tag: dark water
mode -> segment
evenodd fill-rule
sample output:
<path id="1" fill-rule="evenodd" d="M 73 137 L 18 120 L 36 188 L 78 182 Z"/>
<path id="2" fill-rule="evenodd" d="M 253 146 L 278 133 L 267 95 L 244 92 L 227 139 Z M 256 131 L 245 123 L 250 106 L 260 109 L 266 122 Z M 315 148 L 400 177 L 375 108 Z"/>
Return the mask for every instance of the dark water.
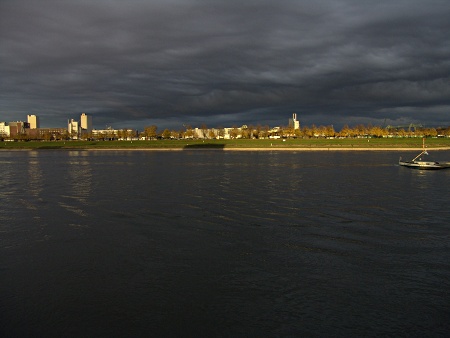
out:
<path id="1" fill-rule="evenodd" d="M 396 166 L 399 155 L 409 157 L 415 153 L 377 152 L 240 152 L 208 151 L 152 152 L 25 151 L 21 152 L 0 152 L 0 229 L 1 233 L 0 278 L 0 336 L 5 337 L 123 337 L 135 336 L 186 337 L 383 336 L 400 337 L 448 336 L 450 329 L 450 170 L 422 172 Z M 450 152 L 433 152 L 439 159 L 450 159 Z"/>

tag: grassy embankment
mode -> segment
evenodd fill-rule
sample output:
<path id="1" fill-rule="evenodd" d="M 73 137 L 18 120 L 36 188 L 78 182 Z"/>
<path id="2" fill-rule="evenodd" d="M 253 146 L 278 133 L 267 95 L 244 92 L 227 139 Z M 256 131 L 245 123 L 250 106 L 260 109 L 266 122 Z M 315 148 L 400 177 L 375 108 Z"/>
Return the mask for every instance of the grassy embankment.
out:
<path id="1" fill-rule="evenodd" d="M 266 148 L 275 149 L 326 149 L 342 149 L 346 150 L 355 149 L 394 149 L 398 148 L 407 149 L 417 149 L 422 147 L 422 138 L 381 138 L 379 139 L 373 138 L 371 139 L 288 139 L 284 141 L 280 139 L 276 140 L 250 140 L 246 139 L 228 140 L 163 140 L 141 141 L 61 141 L 39 142 L 35 141 L 25 142 L 0 142 L 0 149 L 12 150 L 17 149 L 123 149 L 202 149 L 208 148 L 217 149 L 243 149 L 247 148 L 256 149 L 262 149 Z M 445 148 L 450 149 L 450 138 L 426 138 L 426 144 L 427 148 Z"/>

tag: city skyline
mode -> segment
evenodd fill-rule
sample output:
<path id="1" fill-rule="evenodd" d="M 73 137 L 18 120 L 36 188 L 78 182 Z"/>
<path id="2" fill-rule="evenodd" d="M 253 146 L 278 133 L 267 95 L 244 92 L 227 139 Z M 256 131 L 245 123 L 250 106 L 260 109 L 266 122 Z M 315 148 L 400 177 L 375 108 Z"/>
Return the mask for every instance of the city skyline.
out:
<path id="1" fill-rule="evenodd" d="M 296 112 L 304 125 L 333 125 L 339 128 L 347 124 L 401 125 L 415 123 L 437 126 L 450 126 L 450 47 L 447 36 L 449 28 L 450 4 L 446 1 L 363 1 L 272 1 L 215 2 L 184 0 L 140 2 L 98 1 L 94 2 L 6 0 L 0 3 L 0 79 L 0 120 L 13 121 L 15 116 L 37 115 L 51 127 L 64 125 L 68 116 L 77 116 L 85 111 L 94 118 L 97 126 L 140 129 L 144 126 L 154 124 L 163 128 L 180 129 L 183 124 L 217 126 L 252 124 L 285 125 L 286 116 Z"/>
<path id="2" fill-rule="evenodd" d="M 192 130 L 201 130 L 206 129 L 210 130 L 229 129 L 227 130 L 252 128 L 256 129 L 265 128 L 270 128 L 273 132 L 274 130 L 289 129 L 295 130 L 302 129 L 313 129 L 317 128 L 322 129 L 331 129 L 337 133 L 341 129 L 341 131 L 349 128 L 357 130 L 363 128 L 371 129 L 373 127 L 380 129 L 393 129 L 402 130 L 431 129 L 439 129 L 446 130 L 450 128 L 450 125 L 435 126 L 420 124 L 415 124 L 411 123 L 403 125 L 386 125 L 386 119 L 382 125 L 374 125 L 370 123 L 366 125 L 361 123 L 353 125 L 345 124 L 342 128 L 337 128 L 332 124 L 325 124 L 317 125 L 313 123 L 312 125 L 301 124 L 297 116 L 297 113 L 293 113 L 285 122 L 279 125 L 266 125 L 256 122 L 242 125 L 234 123 L 227 126 L 208 126 L 204 123 L 196 125 L 184 124 L 179 128 L 170 128 L 154 125 L 138 126 L 138 128 L 120 127 L 115 127 L 109 126 L 94 128 L 93 119 L 91 114 L 81 113 L 78 119 L 70 118 L 66 120 L 66 127 L 56 126 L 49 127 L 40 125 L 40 116 L 28 114 L 26 120 L 16 119 L 12 121 L 2 121 L 0 116 L 0 131 L 8 135 L 8 125 L 15 125 L 20 124 L 23 128 L 34 129 L 67 129 L 69 133 L 84 133 L 88 134 L 93 131 L 116 130 L 134 130 L 139 133 L 150 127 L 158 129 L 160 133 L 169 130 L 173 132 Z"/>

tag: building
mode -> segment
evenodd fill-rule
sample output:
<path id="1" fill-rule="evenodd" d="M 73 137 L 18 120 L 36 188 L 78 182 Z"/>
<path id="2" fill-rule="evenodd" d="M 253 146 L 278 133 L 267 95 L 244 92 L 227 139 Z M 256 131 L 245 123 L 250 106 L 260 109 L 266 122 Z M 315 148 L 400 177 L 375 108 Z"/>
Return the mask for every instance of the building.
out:
<path id="1" fill-rule="evenodd" d="M 113 140 L 117 138 L 118 138 L 119 132 L 119 130 L 114 129 L 110 126 L 106 128 L 108 129 L 99 130 L 93 129 L 92 131 L 92 135 L 93 137 L 98 139 Z"/>
<path id="2" fill-rule="evenodd" d="M 83 112 L 80 119 L 81 125 L 80 124 L 81 130 L 81 132 L 86 133 L 91 133 L 93 128 L 92 120 L 92 116 L 87 115 L 84 113 Z"/>
<path id="3" fill-rule="evenodd" d="M 4 122 L 0 122 L 0 137 L 9 137 L 10 135 L 10 127 Z"/>
<path id="4" fill-rule="evenodd" d="M 18 137 L 24 135 L 25 135 L 25 129 L 29 128 L 29 126 L 28 122 L 18 121 L 14 121 L 16 122 L 10 122 L 8 123 L 10 131 L 10 136 L 13 137 Z"/>
<path id="5" fill-rule="evenodd" d="M 67 129 L 65 128 L 42 128 L 38 129 L 38 135 L 36 135 L 36 138 L 40 139 L 49 140 L 57 140 L 66 139 L 67 137 Z"/>
<path id="6" fill-rule="evenodd" d="M 297 116 L 295 112 L 290 120 L 289 118 L 289 127 L 293 128 L 295 130 L 300 129 L 300 123 L 297 119 Z"/>
<path id="7" fill-rule="evenodd" d="M 74 139 L 78 139 L 80 132 L 79 122 L 74 120 L 75 119 L 70 119 L 68 122 L 68 127 L 67 129 L 70 137 Z"/>
<path id="8" fill-rule="evenodd" d="M 35 115 L 27 115 L 27 120 L 30 129 L 36 129 L 40 128 L 40 124 L 39 117 L 38 117 Z"/>
<path id="9" fill-rule="evenodd" d="M 77 139 L 81 137 L 82 135 L 86 136 L 88 134 L 92 133 L 93 130 L 92 117 L 84 113 L 82 113 L 80 117 L 80 121 L 77 121 L 71 118 L 68 122 L 68 126 L 67 131 L 68 129 L 69 134 L 73 139 Z"/>

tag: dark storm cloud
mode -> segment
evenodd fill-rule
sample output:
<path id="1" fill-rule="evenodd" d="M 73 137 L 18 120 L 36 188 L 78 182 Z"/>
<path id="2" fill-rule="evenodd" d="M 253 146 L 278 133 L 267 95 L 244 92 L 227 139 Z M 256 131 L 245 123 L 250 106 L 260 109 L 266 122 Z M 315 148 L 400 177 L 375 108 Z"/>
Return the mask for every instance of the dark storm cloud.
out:
<path id="1" fill-rule="evenodd" d="M 152 1 L 51 1 L 1 0 L 0 5 L 0 120 L 22 120 L 26 113 L 41 115 L 42 125 L 60 124 L 82 112 L 93 114 L 96 128 L 107 124 L 140 127 L 151 122 L 179 127 L 184 123 L 206 123 L 211 126 L 251 123 L 286 124 L 291 113 L 297 112 L 304 124 L 380 123 L 386 118 L 390 124 L 420 121 L 425 124 L 450 125 L 450 23 L 450 4 L 446 1 L 354 1 L 350 0 L 278 1 L 197 1 L 190 0 Z"/>

